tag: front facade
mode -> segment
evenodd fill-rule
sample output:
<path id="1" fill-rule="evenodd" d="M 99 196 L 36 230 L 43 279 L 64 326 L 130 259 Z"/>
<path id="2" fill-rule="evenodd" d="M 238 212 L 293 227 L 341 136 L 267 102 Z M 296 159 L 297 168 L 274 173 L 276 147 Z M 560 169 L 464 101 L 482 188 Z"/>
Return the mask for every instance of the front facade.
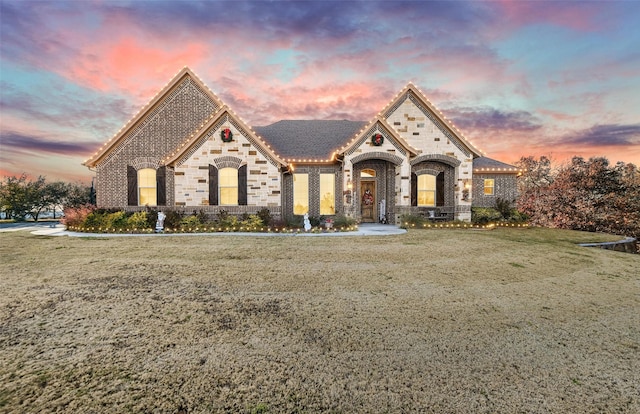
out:
<path id="1" fill-rule="evenodd" d="M 517 168 L 485 157 L 428 100 L 414 85 L 409 84 L 370 122 L 338 120 L 282 121 L 263 127 L 250 127 L 230 109 L 188 68 L 184 68 L 126 125 L 84 164 L 96 171 L 96 193 L 98 207 L 134 210 L 151 207 L 189 211 L 203 210 L 211 214 L 224 210 L 232 214 L 253 213 L 267 207 L 273 215 L 286 218 L 305 214 L 328 217 L 343 214 L 364 222 L 398 222 L 400 215 L 410 213 L 470 221 L 472 206 L 494 206 L 496 197 L 515 199 Z"/>

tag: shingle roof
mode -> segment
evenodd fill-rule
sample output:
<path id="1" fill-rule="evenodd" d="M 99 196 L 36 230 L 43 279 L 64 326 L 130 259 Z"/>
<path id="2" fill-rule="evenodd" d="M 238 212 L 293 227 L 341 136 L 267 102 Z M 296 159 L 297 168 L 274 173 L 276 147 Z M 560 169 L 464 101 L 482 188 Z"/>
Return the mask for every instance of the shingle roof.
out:
<path id="1" fill-rule="evenodd" d="M 518 168 L 512 165 L 508 164 L 486 157 L 478 157 L 473 160 L 473 171 L 480 171 L 482 170 L 487 171 L 517 172 Z"/>
<path id="2" fill-rule="evenodd" d="M 286 159 L 330 159 L 333 152 L 348 142 L 367 122 L 343 120 L 282 120 L 267 126 L 253 127 L 253 130 L 272 146 L 277 155 Z"/>

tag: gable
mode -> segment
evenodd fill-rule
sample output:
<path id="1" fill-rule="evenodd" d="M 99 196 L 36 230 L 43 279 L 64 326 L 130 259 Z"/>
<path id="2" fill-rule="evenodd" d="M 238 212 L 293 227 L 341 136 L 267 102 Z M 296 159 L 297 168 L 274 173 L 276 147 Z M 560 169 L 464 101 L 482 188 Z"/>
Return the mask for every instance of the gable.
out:
<path id="1" fill-rule="evenodd" d="M 274 166 L 279 168 L 287 164 L 270 148 L 272 147 L 261 139 L 241 120 L 229 111 L 225 104 L 218 112 L 209 117 L 197 131 L 193 133 L 185 140 L 175 147 L 173 151 L 164 158 L 162 163 L 166 165 L 179 166 L 199 151 L 204 158 L 214 158 L 218 154 L 225 152 L 233 152 L 239 155 L 250 148 L 258 152 L 269 162 Z M 223 143 L 220 134 L 226 128 L 233 132 L 232 142 Z M 249 156 L 248 152 L 245 157 Z"/>
<path id="2" fill-rule="evenodd" d="M 413 147 L 424 152 L 431 152 L 454 153 L 459 151 L 464 158 L 470 158 L 480 156 L 480 151 L 472 145 L 452 123 L 413 85 L 409 84 L 402 92 L 382 110 L 383 118 Z"/>
<path id="3" fill-rule="evenodd" d="M 116 154 L 126 152 L 127 158 L 138 156 L 146 156 L 160 159 L 173 149 L 178 143 L 195 130 L 201 123 L 222 106 L 221 102 L 186 66 L 146 105 L 110 139 L 95 153 L 82 164 L 91 168 L 105 163 Z"/>
<path id="4" fill-rule="evenodd" d="M 413 148 L 381 117 L 377 117 L 358 132 L 346 146 L 340 148 L 339 153 L 345 155 L 350 156 L 358 152 L 364 152 L 373 151 L 378 152 L 382 151 L 399 155 L 406 158 L 416 155 L 417 151 Z M 372 137 L 378 133 L 383 137 L 382 142 L 379 146 L 372 144 Z"/>

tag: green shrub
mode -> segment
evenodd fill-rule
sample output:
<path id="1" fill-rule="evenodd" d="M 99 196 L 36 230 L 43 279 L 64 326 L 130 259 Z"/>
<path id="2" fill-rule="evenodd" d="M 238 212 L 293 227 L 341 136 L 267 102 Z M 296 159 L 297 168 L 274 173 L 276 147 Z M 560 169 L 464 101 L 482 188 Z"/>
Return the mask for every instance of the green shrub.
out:
<path id="1" fill-rule="evenodd" d="M 273 218 L 269 209 L 265 207 L 264 207 L 257 212 L 257 216 L 261 219 L 264 226 L 268 226 L 271 224 L 272 218 Z"/>
<path id="2" fill-rule="evenodd" d="M 356 225 L 357 223 L 355 219 L 344 215 L 336 215 L 334 219 L 334 225 L 333 223 L 334 228 L 347 228 Z"/>
<path id="3" fill-rule="evenodd" d="M 304 223 L 304 217 L 299 215 L 294 215 L 288 218 L 287 217 L 287 222 L 286 227 L 295 228 L 302 228 Z"/>
<path id="4" fill-rule="evenodd" d="M 138 229 L 149 228 L 148 223 L 147 216 L 147 212 L 137 212 L 129 216 L 127 220 L 127 226 L 126 226 L 129 230 Z"/>
<path id="5" fill-rule="evenodd" d="M 503 220 L 509 220 L 509 219 L 515 211 L 514 204 L 514 202 L 498 197 L 496 200 L 496 209 L 501 215 Z"/>
<path id="6" fill-rule="evenodd" d="M 264 224 L 261 218 L 257 215 L 248 215 L 247 219 L 240 222 L 239 225 L 246 228 L 253 229 L 258 229 L 263 228 Z"/>
<path id="7" fill-rule="evenodd" d="M 404 229 L 415 227 L 423 227 L 426 221 L 426 219 L 419 215 L 415 214 L 405 214 L 400 217 L 400 227 Z"/>
<path id="8" fill-rule="evenodd" d="M 472 223 L 481 225 L 486 224 L 492 222 L 500 221 L 502 218 L 502 214 L 498 210 L 494 208 L 484 207 L 472 207 Z"/>
<path id="9" fill-rule="evenodd" d="M 180 227 L 181 222 L 182 218 L 182 214 L 180 212 L 173 210 L 168 210 L 165 214 L 166 216 L 164 221 L 164 225 L 165 229 L 179 229 Z"/>
<path id="10" fill-rule="evenodd" d="M 229 213 L 225 210 L 219 210 L 219 212 L 217 214 L 217 221 L 220 223 L 224 222 L 229 216 Z"/>
<path id="11" fill-rule="evenodd" d="M 224 218 L 219 218 L 219 226 L 223 228 L 223 229 L 228 228 L 230 229 L 233 228 L 239 227 L 239 223 L 240 223 L 237 216 L 233 215 L 231 215 L 225 212 L 227 214 L 221 215 L 219 213 L 219 217 L 223 217 Z"/>
<path id="12" fill-rule="evenodd" d="M 281 218 L 277 218 L 277 219 L 272 218 L 270 222 L 269 227 L 275 229 L 281 229 L 286 228 L 288 224 L 287 220 Z"/>
<path id="13" fill-rule="evenodd" d="M 196 215 L 201 225 L 202 224 L 203 225 L 209 222 L 209 218 L 206 212 L 202 209 L 200 209 L 197 213 Z"/>
<path id="14" fill-rule="evenodd" d="M 88 229 L 95 228 L 95 229 L 108 227 L 106 225 L 108 213 L 102 212 L 95 210 L 87 216 L 83 224 L 83 228 Z"/>
<path id="15" fill-rule="evenodd" d="M 196 228 L 202 225 L 197 215 L 189 215 L 191 216 L 184 217 L 181 219 L 180 223 L 180 227 L 189 229 Z"/>
<path id="16" fill-rule="evenodd" d="M 146 227 L 149 228 L 155 229 L 157 221 L 158 215 L 158 211 L 154 209 L 148 208 L 146 210 L 146 214 L 147 222 Z"/>
<path id="17" fill-rule="evenodd" d="M 119 211 L 114 213 L 109 214 L 106 218 L 105 226 L 110 229 L 110 228 L 119 229 L 123 229 L 127 228 L 128 219 L 128 215 L 123 211 Z"/>

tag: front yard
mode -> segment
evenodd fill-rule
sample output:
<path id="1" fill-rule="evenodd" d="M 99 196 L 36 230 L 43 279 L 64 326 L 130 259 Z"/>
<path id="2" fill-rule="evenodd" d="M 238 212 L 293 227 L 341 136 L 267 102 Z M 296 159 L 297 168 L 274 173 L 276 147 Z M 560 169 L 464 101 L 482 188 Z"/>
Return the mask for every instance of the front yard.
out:
<path id="1" fill-rule="evenodd" d="M 0 233 L 0 411 L 12 413 L 35 412 L 439 412 L 473 413 L 494 412 L 640 412 L 640 256 L 577 246 L 579 242 L 614 240 L 618 237 L 559 230 L 502 228 L 491 231 L 465 230 L 410 230 L 407 235 L 378 237 L 281 237 L 199 236 L 84 238 L 34 236 L 26 232 Z"/>

